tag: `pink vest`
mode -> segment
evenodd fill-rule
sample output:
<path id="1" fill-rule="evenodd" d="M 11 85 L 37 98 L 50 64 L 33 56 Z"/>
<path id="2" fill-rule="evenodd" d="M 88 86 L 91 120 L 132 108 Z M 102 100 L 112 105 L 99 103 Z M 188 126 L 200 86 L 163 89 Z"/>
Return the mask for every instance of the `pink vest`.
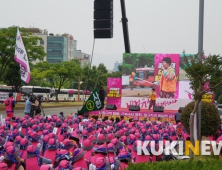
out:
<path id="1" fill-rule="evenodd" d="M 83 159 L 81 159 L 79 160 L 72 165 L 75 167 L 79 167 L 83 168 L 88 169 L 88 166 L 85 160 Z"/>
<path id="2" fill-rule="evenodd" d="M 20 156 L 23 160 L 24 159 L 27 157 L 27 150 L 20 150 Z"/>
<path id="3" fill-rule="evenodd" d="M 153 161 L 149 159 L 153 159 L 149 156 L 147 155 L 137 155 L 135 161 L 135 163 L 141 163 L 146 162 L 150 162 Z"/>
<path id="4" fill-rule="evenodd" d="M 186 133 L 184 133 L 184 140 L 186 140 L 189 136 L 190 138 L 190 135 Z"/>
<path id="5" fill-rule="evenodd" d="M 41 130 L 36 133 L 40 136 L 42 136 L 43 131 Z"/>
<path id="6" fill-rule="evenodd" d="M 52 160 L 52 164 L 54 164 L 55 160 L 56 152 L 56 150 L 46 150 L 44 154 L 44 157 L 48 159 L 51 159 Z"/>
<path id="7" fill-rule="evenodd" d="M 90 150 L 91 151 L 86 151 L 84 155 L 84 159 L 88 160 L 91 156 L 92 158 L 92 151 Z"/>
<path id="8" fill-rule="evenodd" d="M 13 102 L 13 98 L 9 98 L 5 100 L 8 100 L 7 104 L 8 102 L 8 105 L 5 105 L 5 108 L 6 112 L 12 112 L 13 110 L 12 104 Z"/>
<path id="9" fill-rule="evenodd" d="M 125 170 L 123 169 L 125 169 L 129 166 L 128 165 L 122 162 L 121 163 L 120 165 L 121 169 Z"/>
<path id="10" fill-rule="evenodd" d="M 36 145 L 40 142 L 32 142 L 32 145 L 36 147 L 38 146 Z"/>
<path id="11" fill-rule="evenodd" d="M 112 158 L 116 157 L 113 152 L 109 152 L 108 155 L 110 157 L 114 157 Z"/>
<path id="12" fill-rule="evenodd" d="M 40 165 L 39 167 L 37 157 L 32 157 L 34 158 L 26 158 L 25 162 L 26 166 L 26 170 L 39 170 L 40 169 Z"/>
<path id="13" fill-rule="evenodd" d="M 26 128 L 22 128 L 21 131 L 22 134 L 25 135 L 26 135 Z"/>
<path id="14" fill-rule="evenodd" d="M 174 141 L 178 140 L 177 139 L 177 136 L 171 136 L 170 138 Z"/>
<path id="15" fill-rule="evenodd" d="M 63 134 L 58 134 L 58 139 L 59 143 L 64 141 L 65 137 L 64 137 L 65 135 L 66 137 L 65 133 L 64 136 L 63 136 Z"/>

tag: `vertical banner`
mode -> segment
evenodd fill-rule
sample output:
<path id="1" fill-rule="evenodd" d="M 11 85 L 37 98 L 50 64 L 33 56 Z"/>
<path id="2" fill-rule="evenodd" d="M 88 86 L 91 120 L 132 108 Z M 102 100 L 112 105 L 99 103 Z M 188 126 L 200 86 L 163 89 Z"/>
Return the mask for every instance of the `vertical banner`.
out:
<path id="1" fill-rule="evenodd" d="M 30 79 L 30 70 L 28 58 L 24 45 L 22 39 L 22 37 L 21 37 L 19 29 L 17 29 L 16 44 L 15 50 L 15 54 L 14 58 L 16 62 L 20 64 L 20 70 L 21 78 L 24 82 L 29 83 Z"/>
<path id="2" fill-rule="evenodd" d="M 179 91 L 179 97 L 177 98 L 182 99 L 188 99 L 192 100 L 193 98 L 192 93 L 193 95 L 193 91 L 190 87 L 190 82 L 189 80 L 185 81 L 187 80 L 181 80 L 183 81 L 179 81 L 179 88 L 180 86 Z"/>
<path id="3" fill-rule="evenodd" d="M 178 99 L 179 91 L 179 71 L 180 55 L 178 54 L 155 54 L 154 67 L 155 67 L 154 74 L 155 78 L 154 87 L 156 91 L 157 95 L 157 97 L 164 98 L 171 98 Z"/>
<path id="4" fill-rule="evenodd" d="M 118 108 L 122 107 L 121 106 L 122 89 L 122 79 L 120 78 L 108 78 L 107 83 L 107 104 L 115 104 L 117 107 Z"/>

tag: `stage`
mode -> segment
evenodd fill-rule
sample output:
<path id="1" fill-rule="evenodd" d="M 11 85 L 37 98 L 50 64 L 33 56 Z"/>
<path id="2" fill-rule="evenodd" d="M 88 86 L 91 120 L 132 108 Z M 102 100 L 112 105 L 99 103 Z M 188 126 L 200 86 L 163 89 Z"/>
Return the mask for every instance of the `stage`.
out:
<path id="1" fill-rule="evenodd" d="M 96 115 L 100 115 L 103 117 L 108 116 L 110 119 L 111 117 L 114 118 L 119 117 L 123 115 L 125 120 L 129 120 L 131 118 L 136 118 L 140 120 L 143 120 L 144 118 L 148 118 L 146 119 L 152 121 L 157 121 L 158 117 L 159 117 L 163 120 L 161 121 L 166 121 L 166 120 L 170 123 L 175 123 L 174 116 L 176 112 L 175 110 L 164 110 L 164 112 L 153 112 L 153 110 L 142 109 L 139 111 L 130 111 L 126 108 L 119 108 L 116 110 L 106 110 L 104 109 L 100 111 L 93 111 L 89 112 L 89 116 Z"/>

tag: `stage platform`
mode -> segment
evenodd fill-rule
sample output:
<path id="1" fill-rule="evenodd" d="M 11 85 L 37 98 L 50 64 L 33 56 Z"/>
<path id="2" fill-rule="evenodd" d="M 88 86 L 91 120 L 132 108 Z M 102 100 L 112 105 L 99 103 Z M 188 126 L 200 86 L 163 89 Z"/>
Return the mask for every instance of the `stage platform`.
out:
<path id="1" fill-rule="evenodd" d="M 106 110 L 104 109 L 100 111 L 95 111 L 89 112 L 89 114 L 90 116 L 95 115 L 101 115 L 102 117 L 107 116 L 110 118 L 112 117 L 114 118 L 119 117 L 122 115 L 124 116 L 125 120 L 129 120 L 129 118 L 136 118 L 140 120 L 142 120 L 145 118 L 147 118 L 147 120 L 154 121 L 158 121 L 156 120 L 160 117 L 162 120 L 163 121 L 167 120 L 168 121 L 171 123 L 175 123 L 174 116 L 176 112 L 175 110 L 164 110 L 164 112 L 153 112 L 153 110 L 142 109 L 139 111 L 130 111 L 126 108 L 119 108 L 116 110 Z"/>

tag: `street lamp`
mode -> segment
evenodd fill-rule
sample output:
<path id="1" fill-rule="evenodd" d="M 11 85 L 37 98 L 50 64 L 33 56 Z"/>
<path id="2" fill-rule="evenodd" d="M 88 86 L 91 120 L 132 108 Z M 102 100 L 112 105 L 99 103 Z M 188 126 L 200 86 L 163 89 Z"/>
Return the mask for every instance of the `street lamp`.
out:
<path id="1" fill-rule="evenodd" d="M 76 83 L 78 83 L 78 101 L 80 101 L 80 86 L 82 83 L 82 81 L 80 81 L 80 76 L 78 79 L 78 82 L 72 82 L 72 87 L 73 89 L 73 84 Z"/>

